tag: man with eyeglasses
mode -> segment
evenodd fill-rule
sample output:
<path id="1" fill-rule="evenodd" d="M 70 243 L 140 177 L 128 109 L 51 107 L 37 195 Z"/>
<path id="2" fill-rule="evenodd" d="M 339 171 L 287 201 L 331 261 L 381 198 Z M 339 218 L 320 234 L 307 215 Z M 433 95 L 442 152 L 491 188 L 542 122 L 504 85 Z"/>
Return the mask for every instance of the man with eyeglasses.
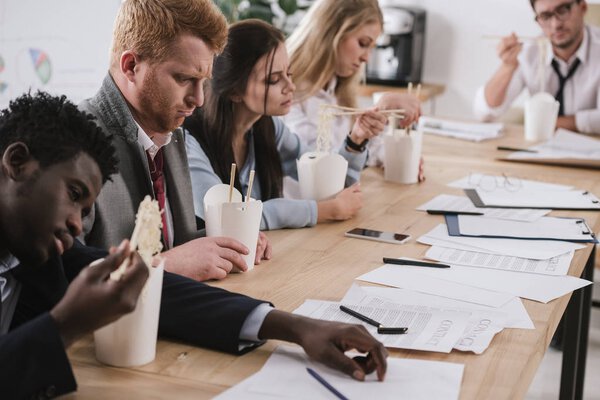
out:
<path id="1" fill-rule="evenodd" d="M 524 45 L 514 33 L 502 39 L 498 47 L 498 55 L 502 62 L 498 69 L 485 86 L 478 90 L 474 104 L 474 110 L 477 117 L 483 120 L 492 120 L 502 115 L 525 88 L 532 95 L 541 91 L 549 92 L 559 101 L 560 105 L 557 127 L 579 132 L 600 134 L 600 29 L 586 25 L 583 20 L 588 7 L 585 0 L 529 0 L 535 13 L 535 20 L 540 26 L 547 41 L 530 41 Z"/>

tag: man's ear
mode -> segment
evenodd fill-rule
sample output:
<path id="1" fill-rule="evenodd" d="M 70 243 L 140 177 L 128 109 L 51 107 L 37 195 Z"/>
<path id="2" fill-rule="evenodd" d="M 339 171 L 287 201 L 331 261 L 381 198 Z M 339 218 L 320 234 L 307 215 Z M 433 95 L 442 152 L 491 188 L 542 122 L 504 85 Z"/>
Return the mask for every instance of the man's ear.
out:
<path id="1" fill-rule="evenodd" d="M 22 181 L 28 178 L 31 174 L 33 169 L 37 169 L 37 163 L 32 156 L 28 147 L 24 142 L 16 142 L 9 145 L 4 152 L 2 156 L 2 169 L 5 173 L 6 176 L 15 181 Z"/>
<path id="2" fill-rule="evenodd" d="M 121 71 L 123 75 L 125 75 L 130 82 L 134 82 L 136 75 L 136 68 L 140 61 L 138 55 L 132 51 L 128 50 L 122 53 L 120 60 L 119 66 Z"/>

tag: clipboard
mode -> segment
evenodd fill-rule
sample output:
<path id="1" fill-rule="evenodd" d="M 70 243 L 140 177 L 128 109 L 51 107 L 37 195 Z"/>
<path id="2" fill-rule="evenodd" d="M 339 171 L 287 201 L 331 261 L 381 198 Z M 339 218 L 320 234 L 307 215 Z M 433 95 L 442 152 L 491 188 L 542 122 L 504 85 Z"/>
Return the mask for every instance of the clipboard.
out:
<path id="1" fill-rule="evenodd" d="M 541 209 L 564 210 L 595 211 L 600 211 L 600 200 L 594 195 L 588 191 L 584 191 L 530 192 L 522 189 L 516 192 L 509 192 L 511 200 L 501 199 L 494 201 L 486 201 L 484 197 L 489 195 L 477 189 L 464 189 L 464 191 L 475 207 L 482 208 L 490 208 Z M 525 203 L 534 196 L 528 196 L 529 192 L 538 195 L 544 195 L 543 203 Z M 571 198 L 570 205 L 562 204 L 557 202 L 556 197 Z M 520 204 L 514 201 L 515 197 L 517 198 L 522 195 L 524 202 Z"/>
<path id="2" fill-rule="evenodd" d="M 547 217 L 557 221 L 562 220 L 566 225 L 574 224 L 571 228 L 581 232 L 581 236 L 577 238 L 561 236 L 561 232 L 556 232 L 556 234 L 550 233 L 542 237 L 536 237 L 529 235 L 509 234 L 505 234 L 501 232 L 497 234 L 468 234 L 461 232 L 459 219 L 460 215 L 445 215 L 446 224 L 449 236 L 464 236 L 469 237 L 494 238 L 532 240 L 542 240 L 565 241 L 583 243 L 599 243 L 594 234 L 587 224 L 584 219 L 578 218 L 567 218 Z M 521 226 L 528 226 L 525 224 L 536 224 L 536 222 L 502 221 L 503 225 L 511 224 L 516 227 Z M 489 226 L 494 219 L 486 218 L 486 224 Z M 469 218 L 484 218 L 486 217 L 462 216 Z"/>
<path id="3" fill-rule="evenodd" d="M 553 138 L 543 143 L 529 148 L 524 151 L 517 151 L 505 157 L 500 158 L 500 160 L 506 161 L 578 167 L 583 168 L 600 169 L 600 141 L 593 137 L 559 128 Z"/>

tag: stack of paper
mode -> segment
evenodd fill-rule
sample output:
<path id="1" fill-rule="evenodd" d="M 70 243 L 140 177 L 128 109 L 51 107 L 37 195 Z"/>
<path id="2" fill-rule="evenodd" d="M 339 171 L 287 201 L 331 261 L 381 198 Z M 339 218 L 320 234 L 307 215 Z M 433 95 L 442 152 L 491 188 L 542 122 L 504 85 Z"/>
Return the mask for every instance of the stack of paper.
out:
<path id="1" fill-rule="evenodd" d="M 340 303 L 334 302 L 314 300 L 307 300 L 293 313 L 312 318 L 355 324 L 361 324 L 375 337 L 387 347 L 449 353 L 462 336 L 467 327 L 471 316 L 469 312 L 452 311 L 422 307 L 418 309 L 412 307 L 400 306 L 384 307 L 365 305 L 344 305 L 380 323 L 386 327 L 408 327 L 407 334 L 377 334 L 377 328 L 339 310 Z"/>
<path id="2" fill-rule="evenodd" d="M 493 313 L 500 312 L 507 315 L 507 319 L 504 328 L 534 329 L 534 325 L 525 308 L 520 298 L 516 297 L 512 297 L 510 301 L 499 307 L 494 307 L 451 299 L 435 295 L 427 294 L 405 289 L 375 286 L 363 286 L 353 285 L 342 300 L 342 303 L 355 304 L 362 304 L 387 306 L 393 304 L 434 307 L 470 312 L 474 310 Z"/>
<path id="3" fill-rule="evenodd" d="M 463 215 L 445 215 L 449 235 L 455 237 L 460 236 L 484 238 L 513 238 L 518 239 L 571 241 L 578 242 L 597 243 L 594 233 L 589 228 L 583 219 L 573 218 L 543 217 L 533 222 L 513 221 L 491 218 L 483 218 L 479 216 Z"/>
<path id="4" fill-rule="evenodd" d="M 477 212 L 482 213 L 484 217 L 503 219 L 522 221 L 534 221 L 549 213 L 551 209 L 515 209 L 493 208 L 476 208 L 468 197 L 458 196 L 453 195 L 441 194 L 428 202 L 418 207 L 417 210 L 425 211 L 428 210 L 437 210 L 451 212 Z"/>
<path id="5" fill-rule="evenodd" d="M 430 245 L 437 245 L 449 248 L 517 257 L 538 260 L 545 260 L 564 255 L 566 253 L 586 247 L 580 244 L 560 241 L 536 240 L 506 239 L 484 238 L 460 236 L 449 236 L 447 228 L 445 224 L 440 224 L 432 230 L 424 235 L 418 238 L 418 242 Z"/>
<path id="6" fill-rule="evenodd" d="M 527 162 L 551 164 L 581 166 L 595 168 L 600 168 L 600 140 L 563 129 L 558 129 L 555 136 L 545 143 L 528 148 L 526 152 L 516 152 L 509 155 L 505 160 Z"/>
<path id="7" fill-rule="evenodd" d="M 470 315 L 467 326 L 458 340 L 454 345 L 454 349 L 462 351 L 471 351 L 479 355 L 487 349 L 495 334 L 509 325 L 509 319 L 514 319 L 501 309 L 483 306 L 478 306 L 467 303 L 400 289 L 388 288 L 370 288 L 353 285 L 342 300 L 342 304 L 353 304 L 366 307 L 425 310 L 429 310 L 433 312 L 437 310 L 449 311 L 450 315 L 456 311 Z M 526 312 L 523 318 L 527 319 L 531 326 L 527 328 L 533 329 L 533 325 Z M 364 289 L 374 289 L 378 292 L 368 292 Z M 514 306 L 512 300 L 510 304 Z"/>
<path id="8" fill-rule="evenodd" d="M 549 275 L 563 276 L 567 274 L 570 267 L 571 261 L 574 255 L 574 251 L 569 252 L 562 255 L 544 260 L 539 260 L 482 252 L 463 250 L 434 245 L 427 252 L 425 257 L 442 263 L 459 265 L 472 267 L 498 269 L 516 272 L 522 272 Z"/>
<path id="9" fill-rule="evenodd" d="M 575 189 L 571 186 L 563 185 L 523 179 L 516 177 L 491 175 L 479 173 L 471 173 L 470 175 L 452 182 L 447 186 L 464 189 L 474 189 L 480 186 L 493 186 L 499 188 L 504 188 L 507 180 L 516 181 L 518 187 L 524 190 L 547 191 L 567 191 Z"/>
<path id="10" fill-rule="evenodd" d="M 415 400 L 428 400 L 432 399 L 455 400 L 459 398 L 464 366 L 465 365 L 445 362 L 402 359 L 387 357 L 387 373 L 383 382 L 378 382 L 373 373 L 363 382 L 359 382 L 337 371 L 312 361 L 298 347 L 279 346 L 273 353 L 260 371 L 215 398 L 219 400 L 237 399 L 255 400 L 268 398 L 301 399 L 334 399 L 334 395 L 307 372 L 307 368 L 313 369 L 329 384 L 345 397 L 351 399 L 374 399 L 395 400 L 399 398 Z M 350 358 L 357 354 L 349 354 Z"/>
<path id="11" fill-rule="evenodd" d="M 459 122 L 430 117 L 421 117 L 419 121 L 419 129 L 426 133 L 436 134 L 436 135 L 452 137 L 477 142 L 488 139 L 499 137 L 503 129 L 503 124 L 499 123 L 479 123 Z"/>
<path id="12" fill-rule="evenodd" d="M 546 191 L 522 189 L 517 191 L 496 190 L 490 191 L 479 189 L 464 189 L 465 193 L 476 207 L 517 208 L 549 209 L 560 210 L 591 210 L 596 211 L 600 210 L 600 200 L 593 194 L 587 191 L 580 190 L 564 191 Z"/>
<path id="13" fill-rule="evenodd" d="M 445 296 L 462 300 L 463 292 L 475 289 L 486 291 L 490 296 L 500 294 L 511 296 L 516 296 L 544 303 L 548 302 L 592 283 L 588 281 L 570 276 L 554 276 L 480 268 L 466 267 L 452 264 L 450 268 L 435 268 L 389 265 L 387 264 L 356 279 L 394 287 L 407 288 L 406 280 L 410 280 L 410 289 L 417 291 L 423 291 L 432 286 L 444 286 L 447 290 Z"/>

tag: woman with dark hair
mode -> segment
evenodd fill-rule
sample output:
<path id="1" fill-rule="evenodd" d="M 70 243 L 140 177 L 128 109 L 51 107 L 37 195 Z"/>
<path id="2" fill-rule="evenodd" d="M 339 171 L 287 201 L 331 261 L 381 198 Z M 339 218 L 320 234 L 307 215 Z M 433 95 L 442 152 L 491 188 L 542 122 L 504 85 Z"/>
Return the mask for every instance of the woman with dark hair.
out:
<path id="1" fill-rule="evenodd" d="M 289 69 L 289 62 L 283 35 L 269 24 L 256 20 L 247 20 L 231 25 L 229 32 L 228 42 L 222 54 L 215 59 L 212 80 L 206 89 L 206 105 L 185 120 L 184 126 L 187 130 L 186 145 L 191 176 L 196 216 L 204 218 L 203 197 L 214 184 L 229 182 L 231 164 L 235 162 L 240 170 L 234 184 L 241 193 L 246 194 L 250 170 L 255 169 L 257 178 L 253 184 L 251 196 L 264 202 L 261 229 L 297 228 L 313 225 L 320 221 L 351 219 L 362 206 L 360 187 L 356 183 L 366 160 L 366 152 L 356 152 L 343 146 L 338 152 L 348 161 L 347 188 L 332 199 L 320 201 L 287 199 L 282 198 L 283 176 L 289 176 L 297 180 L 296 161 L 306 150 L 299 137 L 292 133 L 277 116 L 289 113 L 295 88 Z M 356 137 L 361 141 L 367 137 Z"/>

